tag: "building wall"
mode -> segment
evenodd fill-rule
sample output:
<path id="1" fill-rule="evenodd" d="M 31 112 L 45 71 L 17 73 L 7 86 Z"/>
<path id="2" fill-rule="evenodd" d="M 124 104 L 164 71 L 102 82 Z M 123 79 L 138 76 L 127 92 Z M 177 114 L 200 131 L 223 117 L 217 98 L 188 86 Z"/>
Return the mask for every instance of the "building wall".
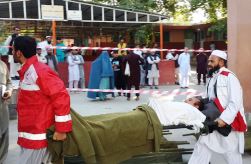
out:
<path id="1" fill-rule="evenodd" d="M 250 0 L 235 1 L 229 0 L 227 1 L 228 7 L 228 46 L 229 62 L 228 60 L 229 68 L 237 75 L 239 79 L 243 89 L 243 93 L 244 103 L 245 112 L 251 112 L 251 78 L 250 74 L 251 66 L 250 62 L 251 56 L 251 48 L 250 44 L 251 40 L 251 22 L 250 15 L 251 5 Z"/>
<path id="2" fill-rule="evenodd" d="M 184 30 L 171 30 L 169 31 L 170 35 L 170 42 L 184 42 Z"/>

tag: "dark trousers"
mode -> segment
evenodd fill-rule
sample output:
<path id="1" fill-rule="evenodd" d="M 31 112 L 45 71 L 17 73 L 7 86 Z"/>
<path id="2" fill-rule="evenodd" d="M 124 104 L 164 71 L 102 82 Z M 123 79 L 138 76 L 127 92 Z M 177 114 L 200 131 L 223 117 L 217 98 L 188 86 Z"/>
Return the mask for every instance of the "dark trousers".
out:
<path id="1" fill-rule="evenodd" d="M 197 73 L 199 74 L 197 74 L 198 84 L 202 83 L 201 82 L 201 75 L 203 75 L 203 83 L 206 83 L 206 73 L 204 74 Z"/>
<path id="2" fill-rule="evenodd" d="M 123 89 L 121 90 L 126 90 L 126 78 L 122 73 L 121 71 L 114 71 L 114 80 L 116 89 L 120 90 Z M 121 95 L 120 91 L 118 94 Z"/>
<path id="3" fill-rule="evenodd" d="M 132 84 L 127 84 L 127 90 L 131 90 L 131 89 L 133 85 Z M 135 90 L 139 90 L 140 88 L 140 84 L 136 84 L 138 85 L 134 85 L 135 86 Z M 129 93 L 127 93 L 127 97 L 130 98 L 131 94 Z M 140 94 L 138 93 L 136 93 L 137 98 Z"/>

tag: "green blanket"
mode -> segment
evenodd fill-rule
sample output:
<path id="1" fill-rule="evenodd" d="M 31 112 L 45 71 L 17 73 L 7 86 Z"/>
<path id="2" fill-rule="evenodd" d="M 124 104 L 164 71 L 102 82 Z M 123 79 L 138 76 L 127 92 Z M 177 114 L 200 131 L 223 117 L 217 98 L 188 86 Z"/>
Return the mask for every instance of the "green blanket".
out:
<path id="1" fill-rule="evenodd" d="M 73 124 L 73 131 L 67 135 L 67 140 L 63 142 L 60 142 L 49 140 L 49 144 L 48 148 L 53 155 L 53 161 L 58 161 L 64 156 L 68 156 L 81 155 L 86 163 L 118 163 L 124 160 L 131 158 L 132 156 L 148 152 L 159 151 L 161 137 L 162 127 L 156 114 L 148 105 L 142 105 L 130 112 L 108 114 L 86 117 L 82 117 L 73 110 L 71 112 Z M 53 134 L 53 126 L 49 131 L 49 133 Z"/>

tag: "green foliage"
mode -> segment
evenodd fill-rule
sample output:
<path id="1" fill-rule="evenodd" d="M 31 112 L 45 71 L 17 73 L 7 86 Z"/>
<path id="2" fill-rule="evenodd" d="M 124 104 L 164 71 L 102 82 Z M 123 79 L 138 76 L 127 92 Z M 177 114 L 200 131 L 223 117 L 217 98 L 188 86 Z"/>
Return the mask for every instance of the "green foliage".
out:
<path id="1" fill-rule="evenodd" d="M 191 13 L 192 12 L 198 9 L 202 9 L 205 10 L 205 11 L 208 16 L 209 23 L 210 22 L 215 22 L 220 19 L 223 18 L 225 18 L 227 13 L 227 0 L 190 0 L 191 9 Z"/>
<path id="2" fill-rule="evenodd" d="M 135 38 L 135 42 L 139 44 L 144 44 L 148 45 L 150 44 L 152 40 L 153 30 L 152 28 L 154 28 L 150 25 L 146 25 L 144 26 L 140 26 L 142 27 L 138 28 L 134 36 Z"/>
<path id="3" fill-rule="evenodd" d="M 209 29 L 212 32 L 226 33 L 226 26 L 227 20 L 226 22 L 227 12 L 227 0 L 92 0 L 95 2 L 99 2 L 104 3 L 113 4 L 117 6 L 133 9 L 155 12 L 168 15 L 168 16 L 172 21 L 174 23 L 178 23 L 185 24 L 191 22 L 191 16 L 197 9 L 201 9 L 205 12 L 208 22 L 215 24 Z M 147 42 L 151 35 L 152 35 L 147 26 L 139 28 L 135 34 L 138 41 L 144 40 Z"/>

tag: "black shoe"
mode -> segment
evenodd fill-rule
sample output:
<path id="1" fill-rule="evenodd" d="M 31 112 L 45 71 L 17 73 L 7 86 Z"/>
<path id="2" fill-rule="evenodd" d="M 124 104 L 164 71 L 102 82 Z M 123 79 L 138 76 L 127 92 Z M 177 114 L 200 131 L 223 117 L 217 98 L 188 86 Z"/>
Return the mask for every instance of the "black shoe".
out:
<path id="1" fill-rule="evenodd" d="M 175 82 L 175 85 L 180 85 L 180 83 L 179 82 Z"/>
<path id="2" fill-rule="evenodd" d="M 155 88 L 155 89 L 159 89 L 156 85 Z"/>
<path id="3" fill-rule="evenodd" d="M 128 96 L 127 101 L 130 101 L 130 98 Z"/>
<path id="4" fill-rule="evenodd" d="M 153 89 L 152 85 L 151 87 L 150 85 L 150 89 Z"/>

